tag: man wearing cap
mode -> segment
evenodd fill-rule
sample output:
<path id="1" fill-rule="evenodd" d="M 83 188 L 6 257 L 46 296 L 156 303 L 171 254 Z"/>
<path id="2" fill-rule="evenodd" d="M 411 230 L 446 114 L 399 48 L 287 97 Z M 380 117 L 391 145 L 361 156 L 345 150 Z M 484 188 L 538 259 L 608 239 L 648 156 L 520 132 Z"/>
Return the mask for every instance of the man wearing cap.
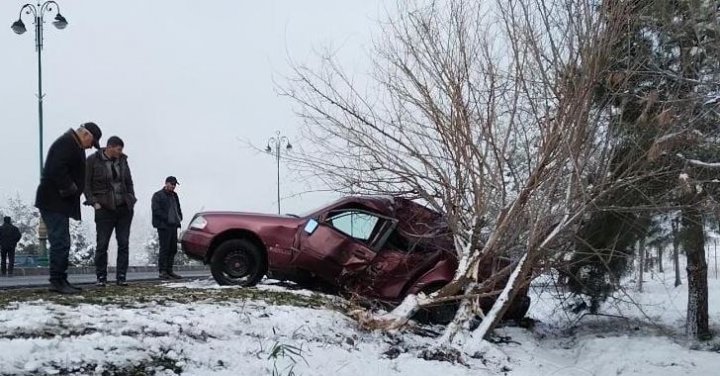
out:
<path id="1" fill-rule="evenodd" d="M 183 277 L 173 272 L 174 257 L 177 252 L 177 229 L 181 226 L 182 214 L 178 195 L 175 191 L 176 186 L 180 184 L 174 176 L 170 176 L 166 178 L 164 187 L 153 195 L 151 204 L 152 210 L 152 225 L 157 229 L 160 248 L 158 258 L 159 277 L 162 279 L 179 279 Z"/>
<path id="2" fill-rule="evenodd" d="M 126 156 L 123 152 L 124 146 L 123 140 L 116 136 L 110 136 L 107 141 L 106 147 L 99 150 L 88 157 L 86 163 L 85 204 L 91 206 L 95 209 L 96 241 L 97 246 L 94 259 L 97 279 L 96 285 L 103 287 L 107 282 L 108 246 L 114 230 L 118 247 L 117 253 L 116 284 L 120 286 L 127 286 L 126 275 L 128 267 L 130 230 L 136 201 L 133 180 Z"/>
<path id="3" fill-rule="evenodd" d="M 85 180 L 85 149 L 92 147 L 99 148 L 99 141 L 102 135 L 100 128 L 95 123 L 89 122 L 83 124 L 75 130 L 71 129 L 66 132 L 55 141 L 49 149 L 37 191 L 35 205 L 40 211 L 41 216 L 47 228 L 50 245 L 50 290 L 63 294 L 72 294 L 79 293 L 81 289 L 70 284 L 67 279 L 67 270 L 69 262 L 69 254 L 71 243 L 69 225 L 69 218 L 81 220 L 80 203 L 80 196 L 83 192 Z"/>

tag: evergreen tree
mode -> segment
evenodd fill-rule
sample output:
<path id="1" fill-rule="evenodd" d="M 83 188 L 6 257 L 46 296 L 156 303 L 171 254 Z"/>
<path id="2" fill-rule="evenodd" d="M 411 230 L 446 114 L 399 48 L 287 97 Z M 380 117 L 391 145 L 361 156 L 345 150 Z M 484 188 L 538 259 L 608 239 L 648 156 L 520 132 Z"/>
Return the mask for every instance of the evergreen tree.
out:
<path id="1" fill-rule="evenodd" d="M 146 240 L 143 246 L 144 251 L 148 265 L 157 265 L 159 252 L 159 241 L 157 232 L 153 232 L 151 236 Z M 185 253 L 180 250 L 178 245 L 178 252 L 175 257 L 174 261 L 174 265 L 190 265 L 199 264 L 199 262 L 189 259 Z"/>
<path id="2" fill-rule="evenodd" d="M 596 106 L 609 109 L 610 116 L 609 131 L 620 146 L 620 152 L 610 158 L 616 162 L 612 173 L 619 179 L 635 178 L 636 185 L 617 191 L 594 216 L 603 216 L 606 210 L 629 214 L 623 216 L 625 224 L 604 229 L 604 243 L 613 238 L 630 240 L 629 232 L 645 237 L 651 229 L 651 221 L 637 221 L 642 216 L 648 216 L 674 209 L 681 209 L 682 235 L 680 239 L 688 259 L 689 301 L 687 323 L 688 334 L 701 338 L 709 336 L 707 306 L 707 266 L 705 262 L 703 213 L 718 191 L 718 183 L 714 181 L 720 159 L 717 125 L 719 120 L 717 108 L 720 72 L 720 24 L 718 16 L 719 1 L 687 0 L 658 1 L 638 0 L 632 3 L 634 7 L 623 21 L 625 37 L 618 40 L 609 58 L 612 67 L 596 93 Z M 607 16 L 618 14 L 611 9 L 628 4 L 623 0 L 604 0 L 602 10 Z M 596 249 L 597 243 L 590 242 Z"/>
<path id="3" fill-rule="evenodd" d="M 94 257 L 96 247 L 93 240 L 92 242 L 87 239 L 87 229 L 83 222 L 75 221 L 71 220 L 70 223 L 71 246 L 70 253 L 70 264 L 73 266 L 90 266 L 94 265 Z"/>

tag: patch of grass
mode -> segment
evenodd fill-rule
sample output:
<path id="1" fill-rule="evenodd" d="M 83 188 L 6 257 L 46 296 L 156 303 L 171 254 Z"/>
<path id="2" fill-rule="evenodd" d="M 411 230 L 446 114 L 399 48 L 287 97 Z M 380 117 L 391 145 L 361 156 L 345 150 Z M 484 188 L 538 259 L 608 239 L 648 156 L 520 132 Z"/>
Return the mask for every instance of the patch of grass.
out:
<path id="1" fill-rule="evenodd" d="M 328 308 L 344 311 L 344 304 L 338 302 L 319 294 L 314 294 L 309 296 L 296 294 L 289 292 L 260 290 L 256 288 L 199 289 L 192 288 L 170 287 L 157 283 L 137 283 L 125 287 L 85 288 L 80 295 L 62 295 L 50 292 L 45 289 L 24 289 L 3 291 L 0 297 L 0 309 L 12 309 L 13 304 L 23 302 L 42 301 L 61 305 L 74 306 L 81 304 L 106 305 L 114 305 L 127 308 L 140 307 L 149 303 L 164 305 L 176 303 L 183 304 L 196 303 L 215 303 L 244 301 L 246 300 L 263 301 L 273 305 L 287 305 L 311 308 Z"/>
<path id="2" fill-rule="evenodd" d="M 272 376 L 284 376 L 282 375 L 293 376 L 295 375 L 294 368 L 299 359 L 303 360 L 307 365 L 308 363 L 302 354 L 303 348 L 278 342 L 276 342 L 271 349 L 268 358 L 273 361 Z M 278 369 L 278 361 L 281 359 L 288 359 L 291 364 L 283 369 Z"/>

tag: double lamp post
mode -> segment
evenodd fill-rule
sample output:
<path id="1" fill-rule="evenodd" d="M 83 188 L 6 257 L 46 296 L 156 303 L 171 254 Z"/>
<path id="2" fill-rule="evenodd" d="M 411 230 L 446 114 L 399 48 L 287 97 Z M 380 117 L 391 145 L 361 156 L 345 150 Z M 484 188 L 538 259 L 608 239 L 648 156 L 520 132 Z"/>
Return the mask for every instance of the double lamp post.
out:
<path id="1" fill-rule="evenodd" d="M 35 32 L 35 43 L 37 55 L 38 79 L 38 92 L 37 96 L 38 102 L 39 158 L 39 174 L 42 175 L 43 165 L 43 100 L 44 96 L 42 88 L 42 60 L 43 38 L 43 27 L 45 14 L 56 13 L 52 24 L 58 29 L 64 29 L 68 24 L 67 20 L 62 16 L 59 10 L 59 5 L 54 1 L 50 1 L 42 2 L 38 1 L 35 5 L 28 3 L 22 6 L 20 9 L 18 20 L 13 23 L 11 27 L 12 31 L 19 35 L 25 33 L 27 29 L 22 19 L 24 15 L 32 15 Z M 47 234 L 47 228 L 40 217 L 38 229 L 38 235 L 40 247 L 40 257 L 46 260 L 47 254 L 46 244 Z"/>
<path id="2" fill-rule="evenodd" d="M 283 135 L 281 135 L 280 131 L 276 131 L 275 136 L 268 138 L 267 145 L 265 151 L 268 153 L 273 153 L 276 159 L 277 169 L 277 211 L 279 215 L 281 213 L 280 200 L 280 167 L 281 151 L 283 147 L 288 150 L 292 150 L 292 146 L 287 137 Z"/>

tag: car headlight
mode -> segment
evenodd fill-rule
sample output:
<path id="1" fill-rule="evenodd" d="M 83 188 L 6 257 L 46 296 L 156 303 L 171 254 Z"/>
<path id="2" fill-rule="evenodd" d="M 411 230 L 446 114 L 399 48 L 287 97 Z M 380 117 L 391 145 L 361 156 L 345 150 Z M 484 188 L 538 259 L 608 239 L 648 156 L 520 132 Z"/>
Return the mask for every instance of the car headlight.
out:
<path id="1" fill-rule="evenodd" d="M 193 219 L 189 225 L 189 228 L 193 229 L 202 230 L 206 227 L 208 222 L 205 218 L 201 216 L 198 216 Z"/>

